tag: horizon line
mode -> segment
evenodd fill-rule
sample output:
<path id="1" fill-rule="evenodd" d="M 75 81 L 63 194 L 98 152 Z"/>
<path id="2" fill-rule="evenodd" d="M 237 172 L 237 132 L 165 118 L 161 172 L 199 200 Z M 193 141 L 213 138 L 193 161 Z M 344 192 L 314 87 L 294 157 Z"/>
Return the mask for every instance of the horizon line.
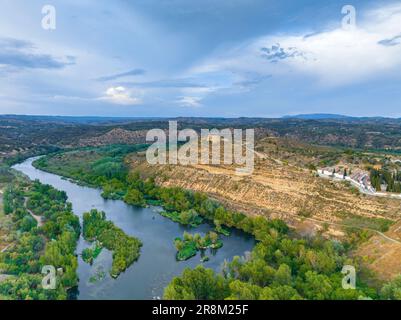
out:
<path id="1" fill-rule="evenodd" d="M 109 119 L 177 119 L 181 118 L 198 119 L 287 119 L 310 120 L 320 120 L 331 119 L 335 120 L 348 119 L 392 119 L 397 120 L 401 119 L 401 117 L 377 115 L 371 116 L 356 116 L 341 114 L 316 113 L 294 114 L 279 116 L 234 116 L 230 117 L 224 116 L 111 116 L 103 115 L 105 116 L 89 115 L 61 115 L 39 114 L 12 114 L 6 113 L 4 114 L 0 114 L 0 117 L 37 117 L 60 118 L 86 118 Z"/>

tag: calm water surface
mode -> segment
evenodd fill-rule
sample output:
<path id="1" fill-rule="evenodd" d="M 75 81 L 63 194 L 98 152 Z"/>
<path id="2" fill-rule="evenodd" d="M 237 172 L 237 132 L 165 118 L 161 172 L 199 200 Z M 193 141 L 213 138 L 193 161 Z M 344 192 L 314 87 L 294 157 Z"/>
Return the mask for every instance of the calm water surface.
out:
<path id="1" fill-rule="evenodd" d="M 104 249 L 92 266 L 85 263 L 80 256 L 78 269 L 79 279 L 79 299 L 89 300 L 94 299 L 153 299 L 162 297 L 164 287 L 170 282 L 173 277 L 181 274 L 184 268 L 188 267 L 193 268 L 200 264 L 200 253 L 186 262 L 177 262 L 175 258 L 176 251 L 173 242 L 176 237 L 181 237 L 184 231 L 206 233 L 213 229 L 208 224 L 204 224 L 195 229 L 182 226 L 158 214 L 159 207 L 137 208 L 128 205 L 121 201 L 106 200 L 101 197 L 101 190 L 92 188 L 83 187 L 64 179 L 57 175 L 44 172 L 33 167 L 32 162 L 37 158 L 31 158 L 13 168 L 24 173 L 33 180 L 37 179 L 41 182 L 52 186 L 67 193 L 68 199 L 72 204 L 74 212 L 82 220 L 83 213 L 92 209 L 96 209 L 106 212 L 107 219 L 123 230 L 129 235 L 137 237 L 143 242 L 140 259 L 136 262 L 116 279 L 112 279 L 109 275 L 112 260 L 111 253 Z M 223 237 L 224 246 L 216 252 L 206 251 L 205 254 L 211 258 L 202 265 L 220 272 L 221 266 L 225 259 L 229 260 L 238 255 L 242 256 L 247 251 L 251 251 L 255 243 L 253 237 L 234 229 L 229 237 Z M 91 245 L 81 237 L 78 244 L 78 254 Z"/>

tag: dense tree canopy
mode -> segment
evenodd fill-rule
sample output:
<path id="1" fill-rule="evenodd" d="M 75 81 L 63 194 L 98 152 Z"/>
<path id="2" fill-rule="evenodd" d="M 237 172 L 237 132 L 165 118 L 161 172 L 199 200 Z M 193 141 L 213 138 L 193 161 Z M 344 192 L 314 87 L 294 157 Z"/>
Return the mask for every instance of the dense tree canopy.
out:
<path id="1" fill-rule="evenodd" d="M 83 234 L 85 239 L 91 241 L 97 241 L 101 247 L 102 246 L 113 252 L 113 259 L 112 268 L 110 271 L 111 276 L 116 278 L 120 273 L 124 271 L 135 261 L 139 258 L 142 242 L 136 238 L 128 236 L 120 229 L 115 226 L 112 222 L 106 220 L 106 216 L 104 212 L 100 212 L 96 210 L 93 210 L 84 214 L 83 223 Z"/>
<path id="2" fill-rule="evenodd" d="M 291 234 L 288 226 L 281 220 L 268 220 L 263 217 L 252 218 L 241 213 L 226 209 L 220 204 L 201 193 L 184 190 L 180 188 L 167 188 L 158 186 L 152 178 L 144 180 L 138 172 L 129 173 L 124 166 L 123 170 L 112 163 L 122 163 L 124 151 L 110 147 L 107 151 L 107 158 L 88 164 L 60 168 L 48 167 L 45 158 L 36 164 L 45 169 L 54 170 L 58 173 L 103 188 L 103 197 L 123 200 L 132 205 L 154 204 L 161 205 L 165 211 L 163 215 L 182 224 L 195 225 L 194 220 L 200 217 L 216 223 L 217 230 L 223 226 L 236 228 L 253 235 L 257 239 L 257 244 L 251 254 L 241 257 L 235 257 L 232 261 L 225 264 L 221 275 L 200 266 L 193 270 L 186 269 L 181 277 L 174 278 L 165 290 L 165 299 L 269 299 L 359 299 L 367 297 L 375 298 L 380 297 L 387 299 L 399 299 L 399 279 L 385 286 L 379 294 L 358 281 L 356 290 L 346 290 L 342 288 L 342 267 L 348 263 L 357 267 L 357 263 L 348 257 L 349 244 L 324 239 L 318 236 L 310 239 L 298 239 Z M 114 226 L 106 221 L 103 214 L 96 212 L 86 214 L 87 226 L 83 228 L 87 238 L 97 239 L 116 250 L 120 245 L 113 235 L 115 231 Z M 127 267 L 126 252 L 119 253 L 119 257 L 113 260 L 114 273 Z M 176 241 L 177 250 L 182 250 L 185 244 L 181 241 Z M 386 181 L 390 178 L 386 175 L 377 179 Z M 98 230 L 112 230 L 98 234 Z M 128 245 L 121 243 L 121 249 Z M 108 243 L 111 238 L 114 243 Z M 394 181 L 399 179 L 393 176 Z M 105 163 L 111 164 L 109 168 Z"/>
<path id="3" fill-rule="evenodd" d="M 49 185 L 44 185 L 37 181 L 30 183 L 20 181 L 6 191 L 7 213 L 12 215 L 16 232 L 22 233 L 17 238 L 15 245 L 0 256 L 0 269 L 11 277 L 0 284 L 0 295 L 8 296 L 14 299 L 67 299 L 67 289 L 77 286 L 78 278 L 76 273 L 77 259 L 75 255 L 76 244 L 80 233 L 79 219 L 72 212 L 71 206 L 67 201 L 66 193 L 58 191 Z M 63 269 L 62 274 L 57 275 L 57 290 L 44 290 L 41 286 L 42 277 L 41 270 L 44 265 L 50 265 L 57 269 Z M 39 227 L 35 219 L 31 216 L 30 211 L 42 218 L 43 225 Z"/>

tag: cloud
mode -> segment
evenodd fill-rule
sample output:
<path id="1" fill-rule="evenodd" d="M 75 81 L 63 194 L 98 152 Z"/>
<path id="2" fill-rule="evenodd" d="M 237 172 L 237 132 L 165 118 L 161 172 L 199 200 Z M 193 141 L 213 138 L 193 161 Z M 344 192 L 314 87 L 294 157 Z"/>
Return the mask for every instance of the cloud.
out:
<path id="1" fill-rule="evenodd" d="M 244 89 L 248 88 L 249 89 L 254 87 L 260 84 L 264 81 L 269 79 L 273 76 L 271 75 L 263 75 L 256 73 L 257 74 L 247 73 L 249 74 L 240 75 L 241 79 L 233 83 L 233 86 Z"/>
<path id="2" fill-rule="evenodd" d="M 65 56 L 64 59 L 58 59 L 48 54 L 39 53 L 34 45 L 30 42 L 22 40 L 10 38 L 0 38 L 0 66 L 8 71 L 15 71 L 23 69 L 61 69 L 69 65 L 75 64 L 75 57 L 71 56 Z"/>
<path id="3" fill-rule="evenodd" d="M 119 79 L 124 77 L 133 76 L 145 75 L 146 71 L 142 69 L 134 69 L 129 71 L 113 75 L 101 77 L 95 80 L 97 80 L 103 82 L 105 82 Z"/>
<path id="4" fill-rule="evenodd" d="M 385 46 L 395 46 L 401 44 L 401 34 L 396 36 L 395 36 L 389 39 L 385 39 L 378 42 L 378 44 Z"/>
<path id="5" fill-rule="evenodd" d="M 193 78 L 179 78 L 175 79 L 173 78 L 171 79 L 166 79 L 150 81 L 142 82 L 121 82 L 120 84 L 123 86 L 132 87 L 155 88 L 202 88 L 206 87 L 205 85 L 200 83 L 197 79 Z"/>
<path id="6" fill-rule="evenodd" d="M 275 44 L 270 47 L 271 48 L 263 47 L 260 49 L 261 53 L 261 56 L 266 59 L 273 63 L 290 58 L 297 57 L 305 57 L 303 52 L 298 51 L 295 47 L 283 48 L 279 44 Z"/>
<path id="7" fill-rule="evenodd" d="M 290 79 L 300 79 L 306 76 L 323 86 L 341 86 L 368 81 L 373 78 L 382 77 L 393 77 L 400 73 L 401 69 L 401 46 L 397 46 L 401 41 L 401 24 L 401 4 L 389 6 L 385 6 L 360 13 L 357 26 L 351 30 L 346 30 L 341 27 L 341 21 L 337 22 L 338 27 L 325 28 L 319 32 L 302 31 L 263 36 L 216 53 L 192 69 L 193 74 L 228 73 L 258 73 L 262 75 L 271 75 L 275 77 L 286 77 Z"/>
<path id="8" fill-rule="evenodd" d="M 190 96 L 184 96 L 182 97 L 181 97 L 176 101 L 180 106 L 187 107 L 200 107 L 202 98 L 198 97 Z"/>
<path id="9" fill-rule="evenodd" d="M 136 105 L 141 103 L 141 99 L 132 96 L 133 92 L 121 86 L 117 86 L 119 87 L 111 87 L 107 89 L 104 96 L 98 99 L 101 100 L 108 101 L 108 102 L 121 105 Z"/>
<path id="10" fill-rule="evenodd" d="M 136 89 L 141 88 L 146 94 L 154 99 L 160 99 L 161 96 L 169 95 L 170 97 L 166 100 L 163 98 L 162 100 L 168 101 L 183 107 L 200 107 L 204 97 L 219 89 L 214 85 L 209 83 L 214 79 L 207 77 L 207 79 L 200 77 L 189 78 L 179 78 L 165 79 L 142 82 L 122 82 L 117 84 L 126 88 L 132 88 Z"/>

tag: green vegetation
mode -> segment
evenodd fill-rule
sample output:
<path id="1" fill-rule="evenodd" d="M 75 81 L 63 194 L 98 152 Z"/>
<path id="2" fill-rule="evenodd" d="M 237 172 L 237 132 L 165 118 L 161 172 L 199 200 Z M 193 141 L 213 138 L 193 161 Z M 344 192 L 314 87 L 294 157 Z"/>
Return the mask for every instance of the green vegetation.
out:
<path id="1" fill-rule="evenodd" d="M 173 280 L 165 290 L 164 295 L 164 299 L 175 300 L 193 300 L 197 299 L 202 300 L 221 300 L 228 296 L 230 292 L 227 284 L 227 280 L 221 275 L 216 275 L 212 269 L 206 269 L 201 266 L 199 266 L 193 270 L 185 269 L 181 277 L 174 278 Z"/>
<path id="2" fill-rule="evenodd" d="M 251 234 L 259 234 L 256 226 L 258 219 L 250 219 L 245 214 L 227 210 L 216 201 L 210 199 L 203 193 L 190 191 L 177 187 L 163 187 L 157 186 L 153 178 L 143 179 L 137 171 L 129 174 L 126 167 L 121 174 L 107 176 L 99 170 L 95 170 L 99 163 L 113 163 L 124 167 L 123 158 L 130 152 L 141 150 L 140 147 L 114 146 L 109 147 L 93 148 L 44 157 L 34 163 L 35 166 L 43 170 L 52 172 L 76 179 L 80 179 L 79 173 L 83 175 L 80 181 L 95 183 L 97 187 L 107 186 L 108 192 L 121 193 L 126 197 L 129 189 L 131 193 L 135 190 L 133 203 L 142 204 L 141 198 L 145 200 L 147 204 L 154 203 L 161 205 L 164 209 L 163 215 L 181 224 L 196 226 L 202 223 L 204 218 L 217 223 L 216 227 L 222 231 L 223 226 L 236 228 Z M 287 230 L 289 228 L 284 224 L 280 224 L 279 228 Z M 107 162 L 101 157 L 107 157 Z"/>
<path id="3" fill-rule="evenodd" d="M 97 241 L 96 240 L 91 248 L 87 248 L 82 251 L 82 259 L 87 263 L 92 265 L 95 259 L 98 257 L 102 250 L 102 248 L 101 244 Z"/>
<path id="4" fill-rule="evenodd" d="M 183 225 L 189 225 L 193 227 L 196 227 L 203 223 L 203 218 L 198 215 L 194 210 L 191 210 L 187 211 L 179 212 L 175 211 L 171 212 L 164 211 L 160 212 L 161 215 L 168 218 L 177 223 L 179 223 Z"/>
<path id="5" fill-rule="evenodd" d="M 344 265 L 353 265 L 358 270 L 358 262 L 348 257 L 348 251 L 353 248 L 354 239 L 350 236 L 350 242 L 343 244 L 318 237 L 307 239 L 295 239 L 289 235 L 289 230 L 285 223 L 279 220 L 268 221 L 262 218 L 256 218 L 246 224 L 253 225 L 249 229 L 255 236 L 258 242 L 250 255 L 245 257 L 235 257 L 230 263 L 226 263 L 221 274 L 217 274 L 212 270 L 200 266 L 193 270 L 187 268 L 180 277 L 175 277 L 166 288 L 164 294 L 164 299 L 231 299 L 292 300 L 297 299 L 320 300 L 348 300 L 368 298 L 393 299 L 400 299 L 401 277 L 383 286 L 379 292 L 358 281 L 356 290 L 346 290 L 342 288 L 343 275 L 341 271 Z M 360 241 L 361 234 L 355 241 Z M 221 208 L 218 213 L 222 213 Z"/>
<path id="6" fill-rule="evenodd" d="M 183 261 L 187 260 L 196 255 L 198 250 L 194 241 L 184 241 L 180 238 L 176 238 L 174 242 L 175 246 L 177 250 L 176 259 L 179 261 Z"/>
<path id="7" fill-rule="evenodd" d="M 113 145 L 109 146 L 94 148 L 90 147 L 64 153 L 56 153 L 50 156 L 40 158 L 34 162 L 34 166 L 38 167 L 49 172 L 55 173 L 93 187 L 104 187 L 105 198 L 111 198 L 120 199 L 125 195 L 126 189 L 121 195 L 119 192 L 122 186 L 120 181 L 124 181 L 128 173 L 128 169 L 125 165 L 123 159 L 127 154 L 144 149 L 146 145 Z"/>
<path id="8" fill-rule="evenodd" d="M 79 219 L 72 212 L 70 204 L 66 202 L 66 194 L 57 190 L 50 186 L 44 185 L 37 181 L 32 183 L 24 180 L 19 180 L 7 189 L 4 196 L 4 206 L 6 213 L 12 217 L 15 241 L 11 247 L 0 255 L 0 272 L 12 276 L 0 283 L 0 295 L 7 296 L 13 299 L 42 299 L 68 299 L 68 289 L 77 286 L 78 278 L 76 273 L 77 263 L 77 258 L 74 253 L 80 232 Z M 44 265 L 50 265 L 63 270 L 62 274 L 57 274 L 57 290 L 44 290 L 41 286 L 42 277 L 41 270 Z M 30 214 L 29 209 L 42 217 L 43 225 L 39 227 Z"/>
<path id="9" fill-rule="evenodd" d="M 381 297 L 386 300 L 401 300 L 401 275 L 389 282 L 390 283 L 385 284 L 381 290 Z"/>
<path id="10" fill-rule="evenodd" d="M 160 188 L 150 179 L 143 181 L 137 175 L 128 181 L 128 170 L 123 161 L 124 156 L 137 147 L 111 146 L 100 148 L 86 148 L 74 153 L 56 154 L 53 159 L 47 157 L 38 161 L 44 170 L 51 171 L 96 187 L 103 187 L 103 197 L 110 199 L 123 199 L 133 205 L 159 205 L 180 223 L 191 224 L 191 219 L 178 216 L 183 212 L 191 212 L 225 226 L 238 228 L 255 235 L 259 242 L 250 257 L 235 259 L 227 265 L 222 276 L 201 267 L 194 270 L 186 270 L 181 277 L 174 279 L 165 292 L 166 298 L 232 299 L 236 298 L 281 299 L 353 299 L 359 295 L 376 297 L 375 293 L 358 283 L 358 290 L 345 291 L 339 288 L 342 275 L 339 271 L 344 263 L 350 263 L 347 253 L 350 246 L 368 236 L 366 231 L 353 232 L 348 244 L 341 245 L 337 242 L 320 239 L 296 239 L 288 234 L 288 227 L 277 221 L 268 222 L 249 218 L 239 213 L 227 210 L 215 202 L 198 193 L 193 193 L 176 188 Z M 74 254 L 79 225 L 62 195 L 38 188 L 36 192 L 43 193 L 40 197 L 31 194 L 32 184 L 21 181 L 5 191 L 3 211 L 10 226 L 11 245 L 0 257 L 0 272 L 12 276 L 0 284 L 0 297 L 16 299 L 65 299 L 68 287 L 76 284 L 76 258 Z M 182 119 L 181 126 L 197 129 L 208 127 L 262 128 L 271 136 L 291 137 L 314 145 L 327 144 L 342 148 L 321 148 L 305 144 L 291 146 L 282 151 L 283 164 L 295 161 L 311 169 L 343 162 L 366 166 L 384 165 L 381 170 L 372 171 L 372 183 L 379 190 L 382 183 L 386 185 L 389 192 L 401 192 L 398 168 L 385 164 L 391 162 L 383 153 L 400 155 L 401 122 L 396 119 L 332 120 L 270 119 Z M 0 150 L 7 164 L 12 164 L 29 156 L 48 153 L 56 150 L 56 145 L 78 145 L 81 138 L 98 137 L 114 128 L 133 129 L 165 128 L 166 122 L 136 120 L 131 123 L 116 123 L 112 120 L 106 125 L 97 126 L 83 122 L 71 122 L 67 119 L 36 117 L 0 116 Z M 43 291 L 40 286 L 42 278 L 40 271 L 46 261 L 64 269 L 63 276 L 58 277 L 58 287 L 56 291 Z M 386 230 L 388 223 L 385 219 L 369 220 L 347 217 L 346 221 L 350 225 Z M 385 299 L 400 299 L 401 280 L 398 278 L 382 287 L 379 297 Z M 0 171 L 0 184 L 13 182 L 8 167 L 1 166 Z M 43 225 L 39 226 L 27 209 L 42 217 Z M 372 155 L 367 147 L 379 153 Z M 300 215 L 307 216 L 307 211 L 300 211 Z M 219 226 L 215 223 L 217 232 L 222 233 Z M 277 152 L 284 149 L 277 145 Z"/>
<path id="11" fill-rule="evenodd" d="M 146 202 L 145 201 L 142 193 L 137 189 L 131 188 L 130 190 L 129 188 L 124 198 L 124 202 L 125 202 L 130 205 L 139 206 L 145 206 Z"/>
<path id="12" fill-rule="evenodd" d="M 103 188 L 102 196 L 108 199 L 119 199 L 123 200 L 128 204 L 137 206 L 154 205 L 160 205 L 164 207 L 165 211 L 161 213 L 164 216 L 184 225 L 189 225 L 195 227 L 203 223 L 203 219 L 192 204 L 193 200 L 193 196 L 180 188 L 162 188 L 157 186 L 152 178 L 143 180 L 138 172 L 128 173 L 128 169 L 124 163 L 124 156 L 135 151 L 142 150 L 144 146 L 141 145 L 137 146 L 112 146 L 97 148 L 92 148 L 44 157 L 34 162 L 34 166 L 43 170 L 59 174 L 66 177 L 74 179 L 91 186 Z"/>
<path id="13" fill-rule="evenodd" d="M 83 234 L 85 239 L 89 241 L 97 241 L 98 245 L 112 251 L 113 255 L 113 260 L 112 267 L 109 274 L 114 278 L 118 277 L 120 273 L 125 271 L 130 265 L 136 261 L 139 257 L 142 244 L 140 240 L 136 238 L 128 236 L 120 229 L 115 226 L 112 222 L 106 220 L 106 216 L 104 212 L 100 212 L 96 210 L 93 210 L 84 214 L 83 221 Z"/>
<path id="14" fill-rule="evenodd" d="M 238 212 L 228 210 L 215 201 L 208 198 L 205 194 L 184 190 L 180 188 L 168 188 L 157 186 L 152 178 L 144 180 L 138 172 L 110 177 L 96 175 L 89 169 L 84 176 L 91 176 L 93 181 L 109 194 L 115 195 L 135 205 L 154 204 L 161 205 L 164 209 L 164 215 L 177 222 L 188 225 L 194 224 L 194 219 L 200 218 L 215 222 L 217 232 L 223 228 L 236 228 L 253 235 L 258 242 L 250 256 L 244 257 L 237 257 L 225 265 L 223 274 L 219 275 L 200 266 L 194 270 L 185 270 L 182 276 L 174 279 L 165 290 L 164 298 L 169 299 L 318 299 L 359 299 L 365 297 L 377 298 L 383 296 L 374 289 L 369 288 L 361 282 L 357 282 L 357 290 L 344 290 L 341 284 L 344 276 L 341 272 L 343 266 L 347 264 L 354 265 L 358 270 L 358 263 L 349 258 L 349 251 L 362 236 L 358 236 L 343 244 L 318 237 L 307 239 L 298 239 L 289 234 L 289 228 L 283 221 L 277 220 L 269 221 L 262 217 L 252 218 Z M 194 238 L 185 240 L 176 240 L 178 252 L 177 259 L 186 259 L 196 254 L 198 247 Z M 82 166 L 78 161 L 72 167 L 67 162 L 61 171 L 55 173 L 79 171 Z M 388 225 L 384 219 L 372 221 L 383 231 Z M 46 157 L 44 161 L 52 164 L 52 171 L 57 165 L 57 161 L 53 161 L 52 157 Z M 85 166 L 93 167 L 93 162 L 87 162 Z M 110 162 L 114 162 L 113 158 L 108 157 Z M 95 161 L 101 160 L 101 155 Z M 119 155 L 121 162 L 123 157 Z M 103 240 L 98 240 L 104 244 Z"/>
<path id="15" fill-rule="evenodd" d="M 253 299 L 276 300 L 313 299 L 319 300 L 328 299 L 357 299 L 368 296 L 372 298 L 376 297 L 376 292 L 368 288 L 361 283 L 357 283 L 357 290 L 343 290 L 341 283 L 343 276 L 341 272 L 343 265 L 352 263 L 346 256 L 346 248 L 340 243 L 317 238 L 308 240 L 291 239 L 287 234 L 288 230 L 283 222 L 274 220 L 254 219 L 254 233 L 259 241 L 249 257 L 236 257 L 229 263 L 225 265 L 222 274 L 217 274 L 213 271 L 199 266 L 195 270 L 186 269 L 181 277 L 175 277 L 165 290 L 164 297 L 168 299 Z"/>
<path id="16" fill-rule="evenodd" d="M 0 186 L 3 184 L 7 184 L 12 182 L 14 178 L 14 176 L 9 167 L 6 166 L 0 163 Z"/>
<path id="17" fill-rule="evenodd" d="M 218 220 L 214 220 L 215 227 L 215 231 L 218 233 L 228 237 L 231 233 L 228 229 L 224 228 Z"/>
<path id="18" fill-rule="evenodd" d="M 97 268 L 94 275 L 92 275 L 89 279 L 89 283 L 93 284 L 104 279 L 106 275 L 106 272 L 104 272 L 102 267 L 101 266 Z"/>
<path id="19" fill-rule="evenodd" d="M 63 149 L 56 146 L 29 146 L 29 149 L 27 150 L 20 151 L 19 153 L 9 156 L 4 159 L 4 165 L 5 163 L 9 167 L 24 161 L 25 160 L 32 157 L 59 152 Z"/>
<path id="20" fill-rule="evenodd" d="M 208 118 L 196 119 L 197 118 L 187 119 L 182 118 L 179 125 L 183 128 L 191 128 L 197 130 L 208 128 L 236 128 L 240 129 L 251 128 L 257 128 L 268 136 L 289 137 L 314 145 L 321 145 L 342 146 L 346 151 L 348 148 L 366 150 L 372 149 L 382 152 L 399 154 L 399 143 L 401 136 L 401 121 L 397 119 L 324 119 L 315 120 L 303 119 L 269 119 L 265 118 L 217 119 Z M 131 121 L 126 119 L 100 119 L 51 117 L 31 116 L 0 116 L 0 152 L 11 153 L 15 150 L 24 151 L 32 148 L 69 145 L 79 146 L 82 139 L 98 138 L 116 128 L 130 131 L 145 130 L 156 128 L 166 129 L 169 123 L 165 120 L 147 119 L 142 120 L 136 119 Z M 306 148 L 304 152 L 310 151 Z M 99 141 L 105 143 L 108 141 Z"/>
<path id="21" fill-rule="evenodd" d="M 386 192 L 390 192 L 401 193 L 401 172 L 394 170 L 396 171 L 390 171 L 385 169 L 379 170 L 371 169 L 370 172 L 370 177 L 372 185 L 377 191 L 381 191 L 381 185 L 383 184 L 387 186 Z"/>
<path id="22" fill-rule="evenodd" d="M 219 239 L 218 234 L 214 232 L 210 232 L 206 234 L 204 238 L 199 234 L 197 233 L 193 235 L 186 232 L 184 232 L 183 239 L 179 238 L 175 239 L 174 243 L 177 250 L 177 254 L 176 257 L 178 261 L 182 261 L 187 260 L 196 255 L 198 250 L 205 250 L 209 248 L 217 250 L 223 246 L 223 242 Z"/>
<path id="23" fill-rule="evenodd" d="M 347 226 L 347 229 L 356 229 L 354 230 L 362 229 L 366 229 L 366 231 L 373 230 L 377 231 L 384 232 L 388 231 L 390 227 L 394 224 L 394 221 L 388 219 L 376 217 L 362 217 L 351 213 L 346 211 L 338 211 L 334 213 L 338 217 L 342 219 L 341 224 Z"/>
<path id="24" fill-rule="evenodd" d="M 388 231 L 390 227 L 394 224 L 394 222 L 390 220 L 382 218 L 370 217 L 372 218 L 366 218 L 358 216 L 353 216 L 342 221 L 343 224 L 348 225 L 352 227 L 364 228 L 384 232 Z"/>

